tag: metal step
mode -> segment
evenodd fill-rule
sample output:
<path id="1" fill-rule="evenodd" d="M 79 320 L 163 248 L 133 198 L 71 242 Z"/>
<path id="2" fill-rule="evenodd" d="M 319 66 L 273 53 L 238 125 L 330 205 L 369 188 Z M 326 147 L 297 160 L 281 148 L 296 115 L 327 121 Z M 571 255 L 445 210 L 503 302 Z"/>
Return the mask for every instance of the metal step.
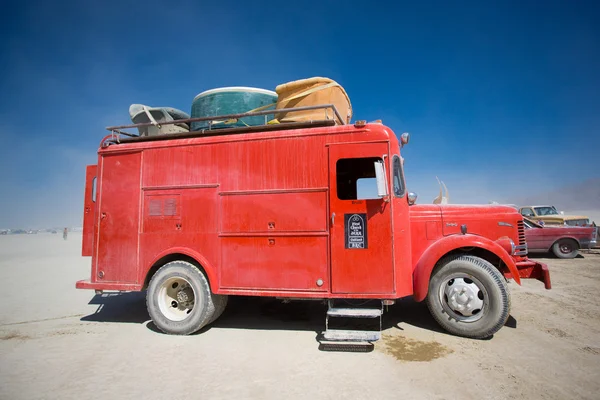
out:
<path id="1" fill-rule="evenodd" d="M 370 331 L 348 330 L 326 330 L 323 336 L 325 340 L 332 341 L 371 342 L 379 340 L 381 337 L 381 332 L 377 331 Z"/>
<path id="2" fill-rule="evenodd" d="M 382 314 L 382 309 L 352 308 L 331 308 L 327 311 L 327 315 L 333 317 L 339 317 L 362 318 L 379 318 Z"/>

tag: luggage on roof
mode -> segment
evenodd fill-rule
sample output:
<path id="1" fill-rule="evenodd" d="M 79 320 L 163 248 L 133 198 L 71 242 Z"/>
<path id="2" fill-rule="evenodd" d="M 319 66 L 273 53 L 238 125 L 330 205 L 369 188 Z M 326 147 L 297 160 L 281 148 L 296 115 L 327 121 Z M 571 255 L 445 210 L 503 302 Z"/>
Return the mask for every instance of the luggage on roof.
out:
<path id="1" fill-rule="evenodd" d="M 346 124 L 350 122 L 352 115 L 352 109 L 349 97 L 342 86 L 336 82 L 328 78 L 320 77 L 315 77 L 286 83 L 276 86 L 276 93 L 278 94 L 277 109 L 318 105 L 327 104 L 333 104 L 336 108 L 344 120 L 341 124 Z M 312 110 L 288 112 L 275 114 L 279 122 L 296 122 L 326 119 L 325 110 Z"/>

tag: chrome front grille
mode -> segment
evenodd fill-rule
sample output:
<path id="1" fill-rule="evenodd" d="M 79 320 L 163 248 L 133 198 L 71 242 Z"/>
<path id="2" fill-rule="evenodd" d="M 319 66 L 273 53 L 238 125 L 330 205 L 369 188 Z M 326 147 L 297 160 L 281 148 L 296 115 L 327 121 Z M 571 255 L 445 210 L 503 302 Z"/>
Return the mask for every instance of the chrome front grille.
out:
<path id="1" fill-rule="evenodd" d="M 521 220 L 517 222 L 518 228 L 519 245 L 515 246 L 515 251 L 514 255 L 519 256 L 526 256 L 528 253 L 528 249 L 526 241 L 524 224 L 522 220 Z"/>
<path id="2" fill-rule="evenodd" d="M 517 223 L 518 227 L 519 245 L 526 244 L 525 232 L 524 225 L 523 221 L 518 221 Z"/>

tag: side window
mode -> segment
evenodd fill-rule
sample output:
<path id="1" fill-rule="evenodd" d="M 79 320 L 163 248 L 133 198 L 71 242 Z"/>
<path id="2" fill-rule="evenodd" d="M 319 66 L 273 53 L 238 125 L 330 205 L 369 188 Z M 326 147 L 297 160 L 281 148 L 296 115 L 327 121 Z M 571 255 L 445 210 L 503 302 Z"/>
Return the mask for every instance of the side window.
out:
<path id="1" fill-rule="evenodd" d="M 337 197 L 341 200 L 352 200 L 379 199 L 377 192 L 377 185 L 375 175 L 375 171 L 374 162 L 383 160 L 379 157 L 373 157 L 371 158 L 363 158 L 339 159 L 336 164 Z"/>
<path id="2" fill-rule="evenodd" d="M 96 202 L 96 191 L 97 181 L 97 177 L 94 177 L 92 183 L 92 201 L 95 202 Z"/>
<path id="3" fill-rule="evenodd" d="M 522 215 L 528 217 L 533 217 L 536 215 L 532 212 L 534 211 L 530 208 L 523 208 L 521 212 Z"/>
<path id="4" fill-rule="evenodd" d="M 405 184 L 401 161 L 399 156 L 395 155 L 393 158 L 393 189 L 395 197 L 403 197 L 405 193 Z"/>

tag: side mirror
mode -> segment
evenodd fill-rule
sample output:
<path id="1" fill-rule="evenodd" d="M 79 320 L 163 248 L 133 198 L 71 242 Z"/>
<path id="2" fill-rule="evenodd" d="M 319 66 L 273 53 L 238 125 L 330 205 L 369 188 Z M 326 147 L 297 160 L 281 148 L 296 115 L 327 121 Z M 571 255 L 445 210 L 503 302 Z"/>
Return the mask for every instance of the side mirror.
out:
<path id="1" fill-rule="evenodd" d="M 416 202 L 417 198 L 417 194 L 413 192 L 409 192 L 408 195 L 408 201 L 409 205 L 414 205 Z"/>
<path id="2" fill-rule="evenodd" d="M 388 191 L 387 182 L 384 164 L 380 161 L 376 161 L 374 164 L 375 168 L 375 171 L 377 187 L 378 196 L 383 198 L 388 195 Z"/>
<path id="3" fill-rule="evenodd" d="M 409 133 L 408 132 L 404 132 L 400 137 L 400 142 L 402 147 L 408 144 L 410 137 Z"/>

